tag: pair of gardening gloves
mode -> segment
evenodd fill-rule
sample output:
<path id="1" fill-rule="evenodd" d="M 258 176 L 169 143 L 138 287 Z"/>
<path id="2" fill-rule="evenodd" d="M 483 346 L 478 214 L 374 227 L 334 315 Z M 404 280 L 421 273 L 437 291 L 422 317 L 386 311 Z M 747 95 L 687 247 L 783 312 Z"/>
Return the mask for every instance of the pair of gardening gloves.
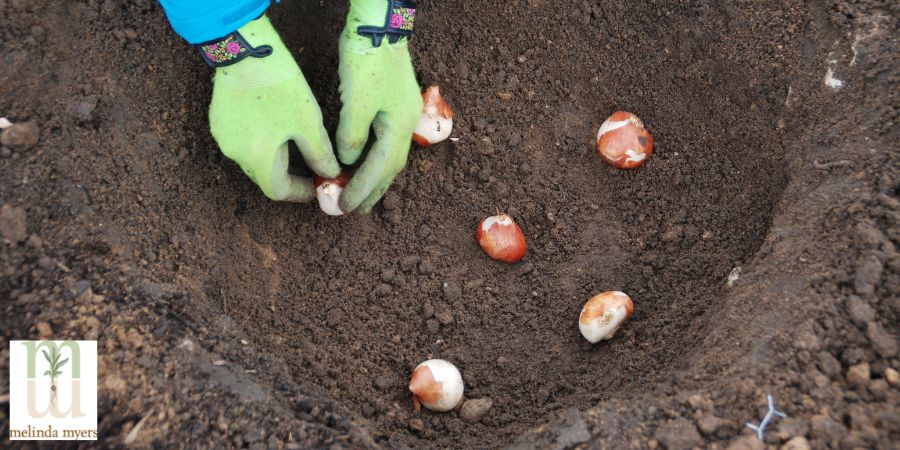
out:
<path id="1" fill-rule="evenodd" d="M 288 140 L 294 142 L 311 170 L 325 179 L 336 178 L 341 170 L 324 126 L 320 108 L 301 71 L 267 17 L 263 16 L 238 30 L 247 42 L 254 47 L 269 45 L 274 52 L 263 58 L 245 58 L 234 65 L 216 68 L 210 114 L 211 132 L 225 155 L 236 162 L 271 200 L 304 202 L 315 198 L 316 192 L 311 179 L 289 174 Z M 411 144 L 411 138 L 422 111 L 422 97 L 415 77 L 406 38 L 392 44 L 386 39 L 376 48 L 372 39 L 356 33 L 359 26 L 384 26 L 388 0 L 351 0 L 350 12 L 339 42 L 341 92 L 342 108 L 335 142 L 337 158 L 344 164 L 352 165 L 358 162 L 373 130 L 376 138 L 361 165 L 357 168 L 339 200 L 342 212 L 369 213 L 405 165 Z"/>

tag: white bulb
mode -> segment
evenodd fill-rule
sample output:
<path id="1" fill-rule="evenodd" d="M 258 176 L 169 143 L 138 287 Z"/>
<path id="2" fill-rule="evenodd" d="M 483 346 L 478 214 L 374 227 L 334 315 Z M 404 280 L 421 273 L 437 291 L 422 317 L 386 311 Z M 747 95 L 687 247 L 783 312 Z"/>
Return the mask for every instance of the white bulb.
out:
<path id="1" fill-rule="evenodd" d="M 618 291 L 608 291 L 592 297 L 584 306 L 579 317 L 579 330 L 586 339 L 593 344 L 602 340 L 611 339 L 622 325 L 628 321 L 633 313 L 633 303 L 628 295 Z"/>
<path id="2" fill-rule="evenodd" d="M 335 183 L 329 182 L 325 182 L 317 187 L 317 198 L 322 211 L 331 216 L 339 216 L 344 215 L 339 206 L 339 198 L 344 188 Z"/>
<path id="3" fill-rule="evenodd" d="M 428 409 L 437 412 L 444 412 L 452 410 L 462 402 L 464 389 L 464 384 L 459 370 L 450 362 L 439 359 L 432 359 L 419 364 L 414 371 L 409 387 L 414 397 L 414 401 L 420 403 Z"/>
<path id="4" fill-rule="evenodd" d="M 422 115 L 414 133 L 425 139 L 432 145 L 446 140 L 451 134 L 453 126 L 453 119 L 443 117 L 435 111 L 433 114 L 427 112 Z"/>

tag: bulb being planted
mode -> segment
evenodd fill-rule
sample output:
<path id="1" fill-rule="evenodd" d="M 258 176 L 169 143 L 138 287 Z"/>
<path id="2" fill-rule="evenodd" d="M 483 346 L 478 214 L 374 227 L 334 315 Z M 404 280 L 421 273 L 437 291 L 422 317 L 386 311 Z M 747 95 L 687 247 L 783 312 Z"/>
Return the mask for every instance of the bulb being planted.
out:
<path id="1" fill-rule="evenodd" d="M 618 329 L 632 317 L 634 309 L 632 300 L 627 294 L 617 291 L 606 291 L 593 297 L 584 305 L 579 318 L 579 328 L 582 334 L 589 342 L 594 343 L 612 338 Z"/>
<path id="2" fill-rule="evenodd" d="M 633 169 L 641 166 L 653 154 L 653 137 L 645 128 L 641 120 L 635 115 L 629 112 L 619 111 L 612 114 L 600 127 L 597 137 L 597 150 L 601 157 L 613 166 L 622 169 Z"/>
<path id="3" fill-rule="evenodd" d="M 422 406 L 436 412 L 447 412 L 457 407 L 463 400 L 464 385 L 459 370 L 450 362 L 440 359 L 432 359 L 419 364 L 413 372 L 409 388 L 413 395 L 413 400 L 416 411 L 420 411 Z"/>
<path id="4" fill-rule="evenodd" d="M 493 259 L 511 263 L 519 262 L 525 255 L 527 247 L 525 237 L 521 230 L 511 217 L 498 211 L 497 215 L 488 217 L 482 220 L 477 228 L 476 235 L 478 241 L 483 250 Z"/>
<path id="5" fill-rule="evenodd" d="M 438 86 L 430 86 L 423 94 L 424 106 L 424 110 L 413 136 L 414 141 L 422 147 L 427 147 L 440 142 L 448 138 L 452 131 L 454 113 L 442 96 Z"/>
<path id="6" fill-rule="evenodd" d="M 314 184 L 316 187 L 317 199 L 323 212 L 332 216 L 340 216 L 345 214 L 339 207 L 338 202 L 341 194 L 344 188 L 348 183 L 350 179 L 350 174 L 346 172 L 342 171 L 337 178 L 328 180 L 318 176 L 314 176 Z"/>

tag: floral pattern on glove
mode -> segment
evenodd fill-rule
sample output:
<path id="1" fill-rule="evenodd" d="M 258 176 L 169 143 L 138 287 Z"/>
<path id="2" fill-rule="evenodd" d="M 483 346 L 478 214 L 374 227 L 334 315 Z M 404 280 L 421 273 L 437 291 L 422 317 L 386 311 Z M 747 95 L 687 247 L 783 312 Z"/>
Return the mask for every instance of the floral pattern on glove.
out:
<path id="1" fill-rule="evenodd" d="M 214 66 L 222 65 L 224 63 L 228 63 L 241 58 L 244 54 L 249 52 L 250 50 L 244 46 L 241 40 L 237 39 L 234 32 L 221 40 L 216 42 L 202 45 L 200 47 L 201 52 L 210 64 Z"/>
<path id="2" fill-rule="evenodd" d="M 413 31 L 415 20 L 416 8 L 396 7 L 392 9 L 389 26 L 394 30 Z"/>

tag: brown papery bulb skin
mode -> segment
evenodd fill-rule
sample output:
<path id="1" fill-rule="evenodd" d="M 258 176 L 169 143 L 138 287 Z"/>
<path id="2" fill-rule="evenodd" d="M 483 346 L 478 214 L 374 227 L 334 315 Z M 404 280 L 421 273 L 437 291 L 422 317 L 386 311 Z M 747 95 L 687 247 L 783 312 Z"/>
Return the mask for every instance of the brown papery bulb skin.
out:
<path id="1" fill-rule="evenodd" d="M 423 147 L 427 147 L 440 142 L 448 138 L 452 132 L 454 113 L 440 92 L 440 88 L 437 85 L 428 87 L 423 93 L 423 112 L 412 137 L 417 144 Z"/>
<path id="2" fill-rule="evenodd" d="M 318 187 L 327 182 L 335 184 L 342 188 L 346 186 L 349 183 L 351 175 L 347 172 L 342 170 L 337 178 L 331 179 L 327 179 L 317 175 L 314 176 L 314 186 Z"/>
<path id="3" fill-rule="evenodd" d="M 631 298 L 625 293 L 618 291 L 606 291 L 592 297 L 584 306 L 579 317 L 579 328 L 582 334 L 589 342 L 593 343 L 612 338 L 618 329 L 630 320 L 634 311 L 634 306 Z"/>
<path id="4" fill-rule="evenodd" d="M 431 371 L 428 367 L 423 365 L 416 368 L 413 373 L 409 388 L 413 395 L 414 406 L 416 411 L 421 411 L 421 402 L 428 404 L 436 403 L 440 398 L 442 394 L 442 389 L 441 384 L 435 381 Z"/>
<path id="5" fill-rule="evenodd" d="M 640 167 L 649 159 L 653 152 L 653 137 L 645 128 L 643 122 L 635 115 L 629 112 L 617 111 L 610 116 L 601 126 L 597 136 L 597 150 L 599 155 L 612 166 L 622 169 L 634 169 Z"/>
<path id="6" fill-rule="evenodd" d="M 447 412 L 459 406 L 463 400 L 464 384 L 459 371 L 452 363 L 439 359 L 432 359 L 419 364 L 413 372 L 409 388 L 413 395 L 413 401 L 416 411 L 420 411 L 422 406 L 436 412 Z"/>
<path id="7" fill-rule="evenodd" d="M 491 258 L 509 263 L 516 263 L 526 255 L 527 245 L 523 232 L 508 214 L 498 214 L 498 215 L 487 217 L 480 222 L 476 232 L 477 240 L 482 248 Z"/>

